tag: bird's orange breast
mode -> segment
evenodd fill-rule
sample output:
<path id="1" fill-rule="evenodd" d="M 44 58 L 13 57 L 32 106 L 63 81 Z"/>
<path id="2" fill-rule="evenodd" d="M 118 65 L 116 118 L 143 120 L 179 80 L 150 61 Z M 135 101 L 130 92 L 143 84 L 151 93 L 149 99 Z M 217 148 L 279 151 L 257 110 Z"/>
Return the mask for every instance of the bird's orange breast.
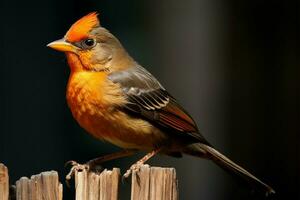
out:
<path id="1" fill-rule="evenodd" d="M 123 95 L 121 88 L 107 79 L 107 72 L 95 72 L 81 71 L 71 73 L 69 80 L 67 91 L 67 101 L 74 117 L 82 127 L 95 137 L 99 139 L 103 139 L 123 148 L 132 148 L 147 149 L 153 148 L 153 146 L 163 140 L 165 136 L 159 130 L 143 119 L 134 118 L 128 115 L 118 108 L 120 108 L 126 104 L 126 99 Z"/>

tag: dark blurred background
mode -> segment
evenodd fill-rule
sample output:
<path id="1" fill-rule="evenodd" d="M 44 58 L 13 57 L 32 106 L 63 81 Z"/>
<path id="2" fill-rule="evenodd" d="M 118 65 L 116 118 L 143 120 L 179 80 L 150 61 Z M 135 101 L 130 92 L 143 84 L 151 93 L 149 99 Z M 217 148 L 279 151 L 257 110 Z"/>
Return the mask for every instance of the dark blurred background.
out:
<path id="1" fill-rule="evenodd" d="M 65 90 L 69 72 L 64 55 L 47 48 L 45 44 L 62 37 L 74 21 L 91 11 L 99 11 L 101 24 L 118 37 L 133 57 L 156 76 L 167 89 L 182 103 L 195 119 L 206 138 L 222 152 L 274 187 L 277 193 L 274 199 L 299 199 L 300 163 L 299 121 L 300 117 L 300 102 L 299 93 L 300 79 L 299 30 L 300 8 L 299 1 L 230 0 L 226 1 L 210 0 L 161 1 L 157 0 L 149 1 L 133 0 L 129 1 L 103 0 L 92 1 L 50 0 L 41 1 L 35 0 L 17 1 L 1 0 L 0 5 L 1 26 L 0 37 L 0 161 L 8 165 L 12 182 L 23 176 L 27 176 L 51 169 L 59 171 L 62 183 L 67 170 L 63 168 L 65 162 L 72 159 L 83 162 L 95 157 L 117 151 L 116 147 L 95 140 L 83 131 L 73 119 L 65 101 Z M 176 167 L 179 179 L 180 199 L 198 200 L 239 199 L 257 199 L 248 188 L 241 186 L 225 172 L 210 162 L 188 156 L 178 159 L 161 156 L 150 161 L 151 165 L 170 166 Z M 107 163 L 105 167 L 121 167 L 123 172 L 142 155 L 134 157 L 122 159 Z M 129 183 L 122 185 L 122 199 L 129 199 Z M 73 199 L 74 191 L 65 187 L 65 199 Z"/>

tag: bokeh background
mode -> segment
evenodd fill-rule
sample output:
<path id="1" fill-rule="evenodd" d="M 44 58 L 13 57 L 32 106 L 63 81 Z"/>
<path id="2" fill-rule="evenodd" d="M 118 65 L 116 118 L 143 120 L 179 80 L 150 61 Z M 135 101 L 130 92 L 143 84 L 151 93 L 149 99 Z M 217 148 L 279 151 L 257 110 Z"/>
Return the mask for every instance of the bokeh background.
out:
<path id="1" fill-rule="evenodd" d="M 0 160 L 9 167 L 12 183 L 22 176 L 26 176 L 52 169 L 59 171 L 62 183 L 67 170 L 63 168 L 65 162 L 72 159 L 83 162 L 95 157 L 116 151 L 118 148 L 95 140 L 84 132 L 73 119 L 65 101 L 65 90 L 69 71 L 63 54 L 46 48 L 46 44 L 56 39 L 61 38 L 74 21 L 91 11 L 99 11 L 101 24 L 118 37 L 129 52 L 137 61 L 153 73 L 161 82 L 186 108 L 196 120 L 202 132 L 212 144 L 225 154 L 274 187 L 278 194 L 272 199 L 300 199 L 299 191 L 300 171 L 300 138 L 299 134 L 300 104 L 299 92 L 300 80 L 299 30 L 300 8 L 299 1 L 271 1 L 249 0 L 240 1 L 198 0 L 173 1 L 169 0 L 139 1 L 96 0 L 76 1 L 46 0 L 42 1 L 34 0 L 18 1 L 0 0 L 1 29 L 0 37 Z M 239 199 L 260 199 L 247 188 L 241 186 L 232 178 L 212 163 L 204 160 L 186 156 L 182 159 L 178 159 L 162 156 L 149 161 L 154 165 L 176 167 L 179 179 L 180 199 L 198 200 Z M 106 163 L 105 167 L 121 167 L 123 172 L 142 155 Z M 129 184 L 123 184 L 122 189 L 122 199 L 129 199 Z M 74 199 L 74 190 L 65 188 L 65 199 Z"/>

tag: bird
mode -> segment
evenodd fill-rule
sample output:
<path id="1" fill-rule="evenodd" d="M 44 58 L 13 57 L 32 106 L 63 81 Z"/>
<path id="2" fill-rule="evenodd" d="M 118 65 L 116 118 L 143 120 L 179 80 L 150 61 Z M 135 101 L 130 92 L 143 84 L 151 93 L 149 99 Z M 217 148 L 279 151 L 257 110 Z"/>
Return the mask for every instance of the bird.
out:
<path id="1" fill-rule="evenodd" d="M 163 154 L 175 157 L 180 157 L 184 154 L 202 158 L 212 161 L 235 177 L 245 182 L 253 189 L 268 195 L 276 192 L 272 188 L 215 149 L 200 132 L 194 120 L 188 113 L 154 76 L 131 57 L 116 37 L 108 30 L 101 26 L 97 12 L 91 12 L 81 18 L 72 25 L 63 38 L 49 43 L 48 47 L 65 53 L 70 70 L 66 91 L 67 104 L 73 116 L 80 126 L 97 139 L 108 142 L 121 148 L 122 151 L 96 158 L 87 162 L 86 166 L 91 168 L 100 163 L 110 160 L 133 155 L 137 152 L 146 152 L 145 156 L 132 165 L 123 176 L 128 177 L 133 171 L 137 171 L 144 163 L 157 154 Z M 74 161 L 70 161 L 73 166 L 67 177 L 69 180 L 74 169 L 80 165 Z"/>

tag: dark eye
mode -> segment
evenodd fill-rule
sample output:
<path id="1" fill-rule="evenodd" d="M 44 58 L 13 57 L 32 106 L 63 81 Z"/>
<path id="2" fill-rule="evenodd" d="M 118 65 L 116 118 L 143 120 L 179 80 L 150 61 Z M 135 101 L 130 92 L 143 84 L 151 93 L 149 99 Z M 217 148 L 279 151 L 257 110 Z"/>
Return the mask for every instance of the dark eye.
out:
<path id="1" fill-rule="evenodd" d="M 86 45 L 90 47 L 94 45 L 95 41 L 92 39 L 87 39 L 84 41 L 85 45 Z"/>
<path id="2" fill-rule="evenodd" d="M 90 38 L 83 40 L 81 43 L 82 48 L 84 49 L 88 49 L 94 47 L 96 45 L 96 41 L 94 39 Z"/>

